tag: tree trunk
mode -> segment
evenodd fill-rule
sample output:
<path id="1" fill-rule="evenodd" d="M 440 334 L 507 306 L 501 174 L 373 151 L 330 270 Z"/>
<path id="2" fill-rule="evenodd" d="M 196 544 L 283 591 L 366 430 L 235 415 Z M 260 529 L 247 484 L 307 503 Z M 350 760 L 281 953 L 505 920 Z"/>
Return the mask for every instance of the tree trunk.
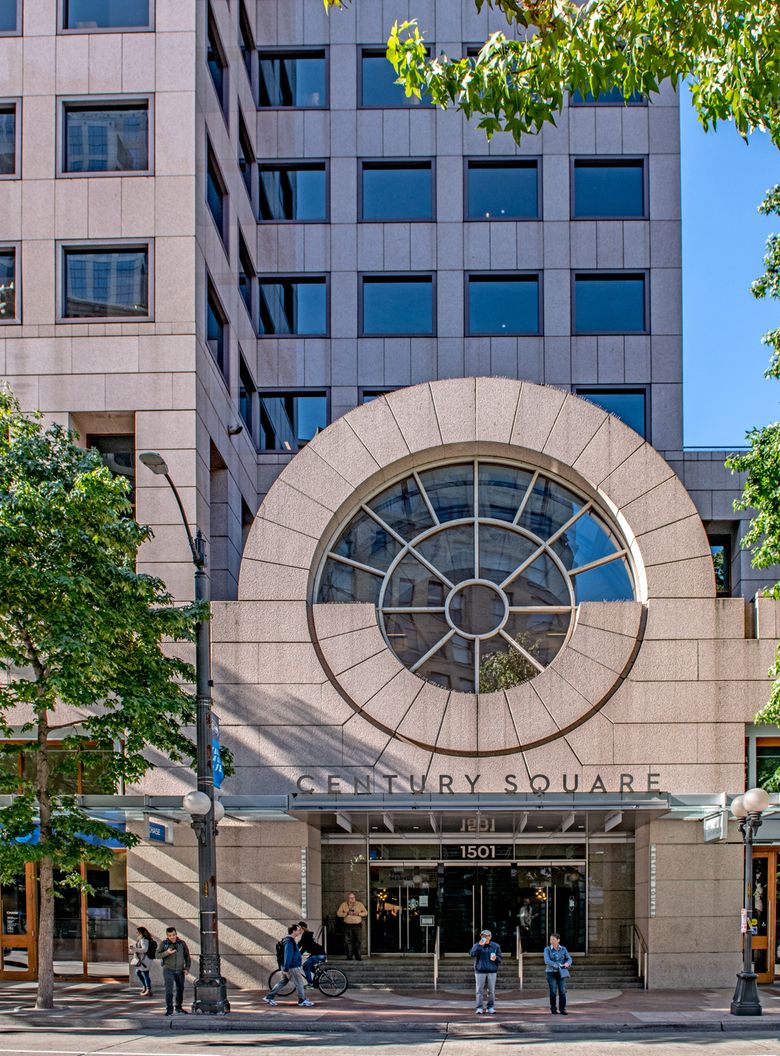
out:
<path id="1" fill-rule="evenodd" d="M 36 1009 L 50 1009 L 54 1007 L 53 929 L 54 919 L 54 890 L 53 859 L 45 855 L 39 862 L 39 912 L 37 945 L 38 959 L 38 984 Z M 36 767 L 36 780 L 40 819 L 39 845 L 44 849 L 51 835 L 51 807 L 49 791 L 48 722 L 48 715 L 44 712 L 39 715 Z"/>

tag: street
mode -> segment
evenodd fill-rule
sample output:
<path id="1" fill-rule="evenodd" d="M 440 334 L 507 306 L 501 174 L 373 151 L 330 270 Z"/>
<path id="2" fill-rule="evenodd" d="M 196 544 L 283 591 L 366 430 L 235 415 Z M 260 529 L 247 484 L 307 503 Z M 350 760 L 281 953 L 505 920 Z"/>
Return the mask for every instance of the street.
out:
<path id="1" fill-rule="evenodd" d="M 348 1032 L 340 1035 L 295 1034 L 261 1035 L 238 1032 L 174 1035 L 167 1031 L 159 1033 L 108 1030 L 4 1031 L 0 1048 L 0 1056 L 82 1056 L 219 1056 L 228 1053 L 232 1056 L 269 1056 L 280 1053 L 309 1052 L 322 1056 L 360 1056 L 373 1050 L 383 1056 L 475 1056 L 508 1056 L 520 1048 L 536 1056 L 559 1056 L 563 1047 L 572 1056 L 634 1056 L 651 1053 L 655 1056 L 693 1056 L 705 1048 L 718 1056 L 780 1056 L 780 1043 L 769 1026 L 766 1031 L 750 1032 L 741 1037 L 724 1032 L 636 1034 L 631 1033 L 585 1034 L 550 1037 L 501 1034 L 497 1024 L 485 1031 L 475 1028 L 461 1028 L 456 1035 L 441 1036 L 428 1033 L 368 1034 Z"/>

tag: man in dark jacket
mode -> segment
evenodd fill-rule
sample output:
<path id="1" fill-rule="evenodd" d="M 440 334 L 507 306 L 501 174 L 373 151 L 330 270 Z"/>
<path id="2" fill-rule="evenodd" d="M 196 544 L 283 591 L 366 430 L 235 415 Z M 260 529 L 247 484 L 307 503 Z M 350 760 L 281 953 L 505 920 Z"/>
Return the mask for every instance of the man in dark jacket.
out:
<path id="1" fill-rule="evenodd" d="M 295 986 L 300 1007 L 313 1007 L 313 1003 L 305 997 L 305 978 L 302 967 L 302 957 L 298 942 L 302 934 L 301 926 L 297 923 L 288 927 L 288 933 L 282 941 L 283 945 L 283 954 L 281 967 L 283 974 L 280 980 L 264 998 L 265 1003 L 272 1006 L 277 1004 L 275 998 L 277 993 L 284 987 L 288 980 L 292 980 Z"/>
<path id="2" fill-rule="evenodd" d="M 159 946 L 156 957 L 162 962 L 166 1005 L 165 1016 L 172 1016 L 175 1012 L 179 1014 L 187 1014 L 182 1006 L 183 1000 L 184 976 L 189 971 L 191 963 L 190 954 L 186 943 L 178 937 L 176 929 L 169 926 L 166 930 L 166 937 Z"/>
<path id="3" fill-rule="evenodd" d="M 307 959 L 303 964 L 303 971 L 309 985 L 313 985 L 313 970 L 315 965 L 327 959 L 324 947 L 315 941 L 313 932 L 309 930 L 306 922 L 301 921 L 298 926 L 303 930 L 298 943 L 299 948 L 302 954 L 307 955 Z"/>
<path id="4" fill-rule="evenodd" d="M 488 1014 L 495 1014 L 495 993 L 497 972 L 502 960 L 501 948 L 498 944 L 492 941 L 492 933 L 488 930 L 482 930 L 479 941 L 470 949 L 470 956 L 475 958 L 476 998 L 476 1014 L 483 1014 L 483 993 L 487 990 L 487 1000 L 486 1007 Z"/>

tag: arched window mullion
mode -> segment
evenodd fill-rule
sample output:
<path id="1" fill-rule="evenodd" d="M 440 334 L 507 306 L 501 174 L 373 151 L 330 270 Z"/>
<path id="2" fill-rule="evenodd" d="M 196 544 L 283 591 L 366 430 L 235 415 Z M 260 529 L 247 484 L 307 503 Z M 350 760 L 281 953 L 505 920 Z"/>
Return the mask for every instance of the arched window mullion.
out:
<path id="1" fill-rule="evenodd" d="M 416 672 L 420 667 L 446 644 L 456 633 L 454 629 L 450 629 L 446 634 L 413 665 L 410 669 L 412 673 Z"/>

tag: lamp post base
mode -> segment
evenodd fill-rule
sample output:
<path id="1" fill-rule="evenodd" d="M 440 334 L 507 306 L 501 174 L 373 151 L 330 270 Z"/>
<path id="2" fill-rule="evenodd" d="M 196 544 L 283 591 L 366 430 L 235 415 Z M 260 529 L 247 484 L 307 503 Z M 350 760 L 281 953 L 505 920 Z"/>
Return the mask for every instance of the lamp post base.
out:
<path id="1" fill-rule="evenodd" d="M 199 1014 L 222 1015 L 229 1013 L 230 1005 L 227 996 L 227 990 L 225 980 L 220 977 L 215 979 L 197 979 L 194 985 L 194 999 L 192 1009 L 193 1013 Z"/>
<path id="2" fill-rule="evenodd" d="M 730 1009 L 731 1015 L 748 1016 L 762 1016 L 762 1008 L 759 997 L 756 981 L 757 977 L 755 972 L 748 972 L 742 971 L 737 976 L 737 983 Z"/>

